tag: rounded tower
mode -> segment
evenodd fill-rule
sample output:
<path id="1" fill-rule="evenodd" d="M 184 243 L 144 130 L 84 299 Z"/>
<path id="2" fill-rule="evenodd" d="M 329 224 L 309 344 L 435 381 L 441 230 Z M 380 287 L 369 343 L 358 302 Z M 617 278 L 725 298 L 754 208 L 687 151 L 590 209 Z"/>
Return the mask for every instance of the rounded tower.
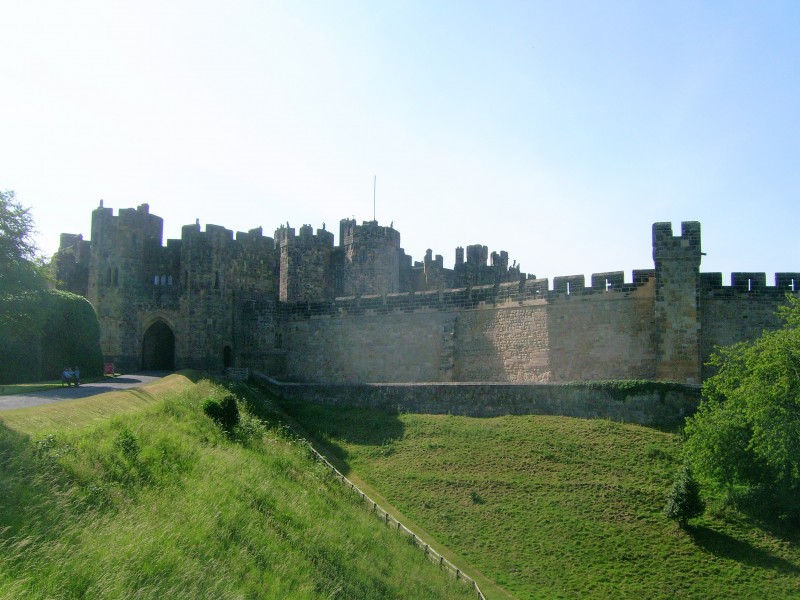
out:
<path id="1" fill-rule="evenodd" d="M 400 291 L 400 234 L 392 227 L 380 226 L 377 221 L 368 221 L 359 226 L 355 220 L 343 219 L 340 225 L 340 242 L 344 251 L 342 288 L 343 295 L 379 295 L 389 293 L 396 293 Z"/>

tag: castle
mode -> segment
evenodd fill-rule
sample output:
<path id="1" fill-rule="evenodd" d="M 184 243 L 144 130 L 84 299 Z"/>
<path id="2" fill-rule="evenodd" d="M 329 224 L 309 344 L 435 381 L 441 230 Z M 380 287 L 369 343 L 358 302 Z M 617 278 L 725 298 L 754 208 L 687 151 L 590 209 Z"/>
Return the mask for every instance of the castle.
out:
<path id="1" fill-rule="evenodd" d="M 392 226 L 342 219 L 337 243 L 326 228 L 280 226 L 272 237 L 265 237 L 261 228 L 235 233 L 218 225 L 185 225 L 180 240 L 163 241 L 163 221 L 144 204 L 115 214 L 101 203 L 92 213 L 90 241 L 76 234 L 62 234 L 54 260 L 59 287 L 86 296 L 98 313 L 104 357 L 122 371 L 191 368 L 216 371 L 229 367 L 246 367 L 289 381 L 337 383 L 380 382 L 499 382 L 524 383 L 635 379 L 698 383 L 710 374 L 706 363 L 714 347 L 752 338 L 779 325 L 775 312 L 787 295 L 800 293 L 800 273 L 778 273 L 769 287 L 764 273 L 732 273 L 732 286 L 723 286 L 721 273 L 700 273 L 701 234 L 699 222 L 683 222 L 680 235 L 674 235 L 670 223 L 653 224 L 653 268 L 633 271 L 632 283 L 619 271 L 592 274 L 588 287 L 583 275 L 555 277 L 553 283 L 522 272 L 504 252 L 490 254 L 484 245 L 456 248 L 454 268 L 445 268 L 443 258 L 429 252 L 417 263 L 400 247 L 400 234 Z"/>

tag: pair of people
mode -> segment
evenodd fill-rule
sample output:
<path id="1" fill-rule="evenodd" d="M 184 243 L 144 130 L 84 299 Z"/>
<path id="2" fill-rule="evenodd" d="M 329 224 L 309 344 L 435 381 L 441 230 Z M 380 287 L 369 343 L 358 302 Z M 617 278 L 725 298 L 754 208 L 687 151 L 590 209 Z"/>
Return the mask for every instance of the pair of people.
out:
<path id="1" fill-rule="evenodd" d="M 79 369 L 76 365 L 74 368 L 69 367 L 65 367 L 62 373 L 62 387 L 65 383 L 69 387 L 70 385 L 74 385 L 77 387 L 80 383 L 80 374 Z"/>

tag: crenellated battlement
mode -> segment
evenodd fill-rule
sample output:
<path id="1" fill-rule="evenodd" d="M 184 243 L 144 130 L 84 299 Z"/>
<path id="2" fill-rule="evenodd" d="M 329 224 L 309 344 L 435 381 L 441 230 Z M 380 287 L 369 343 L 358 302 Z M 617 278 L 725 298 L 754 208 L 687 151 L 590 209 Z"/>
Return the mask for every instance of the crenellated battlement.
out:
<path id="1" fill-rule="evenodd" d="M 161 245 L 163 233 L 163 219 L 149 213 L 149 205 L 145 203 L 140 205 L 136 208 L 121 209 L 116 217 L 113 213 L 113 209 L 104 207 L 101 199 L 100 206 L 92 212 L 92 229 L 91 240 L 93 244 L 108 244 L 109 248 L 113 247 L 122 252 L 133 248 L 139 242 L 146 240 L 151 244 Z"/>
<path id="2" fill-rule="evenodd" d="M 693 221 L 686 221 L 681 223 L 681 236 L 672 236 L 672 224 L 668 222 L 658 222 L 653 225 L 653 258 L 656 263 L 663 259 L 680 256 L 694 260 L 699 264 L 701 252 L 701 226 L 699 222 Z"/>
<path id="3" fill-rule="evenodd" d="M 198 219 L 194 225 L 184 225 L 181 231 L 182 235 L 181 239 L 185 241 L 197 241 L 201 242 L 206 241 L 220 241 L 224 242 L 229 241 L 234 241 L 234 232 L 222 226 L 211 224 L 207 224 L 204 231 L 202 230 Z"/>
<path id="4" fill-rule="evenodd" d="M 309 247 L 312 246 L 321 246 L 333 248 L 334 238 L 333 233 L 326 230 L 323 225 L 323 229 L 317 229 L 315 233 L 311 225 L 305 224 L 300 228 L 299 235 L 296 235 L 295 229 L 286 225 L 281 225 L 275 232 L 275 243 L 277 247 L 282 247 L 292 245 Z"/>
<path id="5" fill-rule="evenodd" d="M 524 273 L 508 253 L 477 244 L 456 248 L 454 268 L 445 267 L 443 256 L 429 249 L 417 263 L 400 246 L 400 232 L 375 221 L 340 220 L 338 246 L 332 232 L 305 224 L 296 230 L 285 223 L 267 238 L 260 227 L 243 232 L 209 224 L 202 230 L 199 221 L 181 228 L 181 238 L 162 243 L 163 221 L 144 204 L 115 212 L 102 206 L 92 212 L 92 239 L 64 233 L 55 260 L 62 286 L 85 293 L 98 311 L 104 354 L 125 369 L 187 367 L 216 370 L 228 366 L 249 366 L 275 375 L 310 381 L 488 381 L 535 382 L 638 378 L 697 383 L 707 374 L 703 366 L 714 346 L 754 338 L 763 330 L 778 326 L 775 312 L 787 293 L 800 294 L 800 272 L 778 272 L 769 283 L 765 272 L 735 272 L 726 286 L 721 273 L 700 273 L 701 229 L 697 221 L 682 222 L 680 235 L 673 235 L 672 223 L 654 223 L 652 230 L 653 267 L 633 270 L 631 283 L 620 270 L 559 276 L 551 280 Z"/>
<path id="6" fill-rule="evenodd" d="M 270 247 L 274 247 L 275 243 L 274 239 L 263 235 L 263 227 L 259 227 L 246 231 L 248 232 L 236 232 L 235 237 L 235 241 L 243 244 L 258 245 L 262 245 Z"/>
<path id="7" fill-rule="evenodd" d="M 783 295 L 800 291 L 800 272 L 783 272 L 774 274 L 774 285 L 767 285 L 767 275 L 763 272 L 731 272 L 730 285 L 723 285 L 723 274 L 719 272 L 700 273 L 700 284 L 702 292 L 725 293 L 734 293 L 756 295 L 764 294 Z"/>
<path id="8" fill-rule="evenodd" d="M 345 246 L 356 244 L 362 244 L 375 243 L 392 245 L 398 248 L 400 247 L 400 233 L 391 226 L 380 226 L 377 221 L 365 221 L 358 225 L 355 219 L 342 219 L 340 222 L 340 245 Z"/>
<path id="9" fill-rule="evenodd" d="M 552 290 L 547 278 L 521 280 L 490 285 L 424 291 L 337 297 L 327 301 L 286 303 L 283 307 L 286 316 L 291 319 L 304 319 L 328 316 L 357 316 L 386 314 L 399 312 L 410 313 L 420 312 L 473 310 L 534 304 L 550 304 L 562 302 L 571 298 L 595 296 L 610 299 L 615 295 L 621 298 L 630 296 L 649 283 L 652 277 L 637 277 L 635 283 L 625 283 L 623 271 L 592 274 L 593 287 L 585 287 L 583 275 L 554 277 Z"/>

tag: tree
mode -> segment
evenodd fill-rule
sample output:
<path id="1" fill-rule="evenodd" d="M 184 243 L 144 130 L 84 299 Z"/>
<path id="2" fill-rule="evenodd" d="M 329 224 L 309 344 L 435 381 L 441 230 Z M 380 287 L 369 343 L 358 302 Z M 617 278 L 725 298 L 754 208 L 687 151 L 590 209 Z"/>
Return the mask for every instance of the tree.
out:
<path id="1" fill-rule="evenodd" d="M 22 207 L 12 191 L 0 191 L 0 383 L 31 381 L 43 378 L 55 378 L 64 364 L 80 365 L 85 377 L 102 373 L 102 355 L 99 344 L 99 324 L 94 310 L 85 298 L 64 292 L 47 289 L 48 278 L 45 265 L 32 238 L 34 227 L 29 209 Z"/>
<path id="2" fill-rule="evenodd" d="M 32 237 L 34 232 L 33 218 L 29 208 L 24 208 L 15 198 L 14 191 L 0 191 L 0 295 L 35 289 L 43 289 L 46 285 L 47 280 L 45 264 Z"/>
<path id="3" fill-rule="evenodd" d="M 677 476 L 668 496 L 664 511 L 666 517 L 677 520 L 682 527 L 686 526 L 688 519 L 700 516 L 705 509 L 705 505 L 700 496 L 700 486 L 693 476 L 691 470 L 688 466 L 684 466 Z"/>
<path id="4" fill-rule="evenodd" d="M 703 388 L 703 398 L 695 416 L 687 420 L 685 449 L 687 457 L 697 474 L 727 491 L 729 497 L 743 506 L 767 508 L 773 516 L 800 523 L 800 298 L 789 296 L 787 305 L 778 309 L 784 325 L 780 330 L 765 332 L 753 342 L 744 342 L 720 349 L 712 356 L 711 364 L 719 368 L 717 374 L 707 380 Z"/>

